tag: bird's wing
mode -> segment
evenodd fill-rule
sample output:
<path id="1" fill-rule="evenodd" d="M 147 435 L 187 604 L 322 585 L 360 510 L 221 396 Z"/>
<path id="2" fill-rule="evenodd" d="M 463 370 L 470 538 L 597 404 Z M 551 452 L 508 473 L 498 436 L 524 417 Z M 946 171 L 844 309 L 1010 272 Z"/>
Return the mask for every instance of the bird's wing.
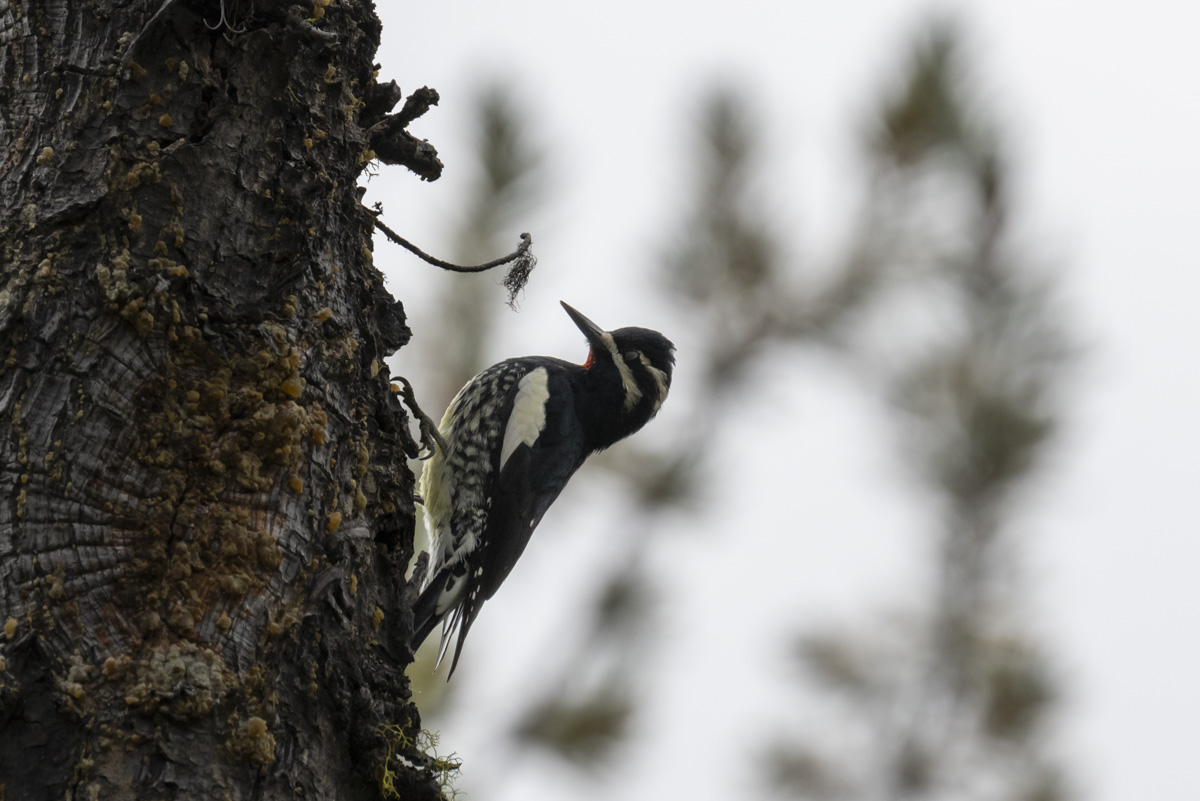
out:
<path id="1" fill-rule="evenodd" d="M 506 446 L 491 497 L 492 503 L 483 539 L 471 562 L 472 582 L 461 609 L 460 626 L 452 672 L 467 633 L 484 601 L 491 597 L 508 575 L 523 552 L 536 526 L 586 456 L 582 448 L 582 439 L 567 383 L 557 384 L 549 378 L 548 392 L 533 395 L 541 404 L 544 415 L 534 436 L 528 419 L 537 417 L 529 408 L 521 409 L 522 397 L 518 392 L 505 432 Z M 524 435 L 514 442 L 508 438 L 514 426 L 526 425 Z M 534 371 L 527 376 L 532 383 L 539 380 Z M 552 395 L 556 402 L 545 402 Z"/>
<path id="2" fill-rule="evenodd" d="M 490 598 L 506 578 L 523 552 L 533 531 L 572 475 L 583 462 L 582 435 L 572 402 L 570 387 L 564 379 L 547 377 L 546 392 L 535 396 L 531 404 L 540 400 L 542 413 L 535 433 L 527 418 L 538 416 L 519 408 L 522 399 L 519 394 L 505 434 L 507 443 L 514 426 L 520 423 L 525 426 L 524 437 L 514 444 L 506 460 L 502 460 L 493 492 L 493 503 L 480 552 L 478 567 L 482 567 L 481 598 Z M 540 371 L 535 371 L 522 380 L 526 385 L 536 385 Z"/>
<path id="3" fill-rule="evenodd" d="M 474 582 L 472 575 L 487 524 L 490 494 L 494 491 L 500 460 L 494 455 L 500 452 L 506 426 L 520 394 L 521 379 L 533 368 L 526 360 L 510 360 L 496 364 L 477 375 L 452 399 L 440 427 L 448 447 L 435 453 L 422 470 L 421 485 L 431 541 L 430 566 L 422 592 L 414 608 L 414 649 L 441 622 L 442 633 L 438 659 L 439 664 L 462 619 L 462 604 Z"/>

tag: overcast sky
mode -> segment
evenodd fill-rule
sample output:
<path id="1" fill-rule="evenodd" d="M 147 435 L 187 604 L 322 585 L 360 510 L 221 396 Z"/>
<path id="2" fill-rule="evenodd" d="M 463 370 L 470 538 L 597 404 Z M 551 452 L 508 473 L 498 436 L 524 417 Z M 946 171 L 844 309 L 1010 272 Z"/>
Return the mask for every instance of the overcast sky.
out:
<path id="1" fill-rule="evenodd" d="M 1068 321 L 1089 347 L 1050 479 L 1030 501 L 1025 523 L 1033 535 L 1027 566 L 1038 633 L 1061 671 L 1067 693 L 1061 751 L 1081 796 L 1101 801 L 1200 799 L 1200 549 L 1194 499 L 1200 394 L 1198 293 L 1200 289 L 1200 13 L 1191 4 L 1153 0 L 1136 5 L 1096 2 L 745 2 L 378 2 L 384 25 L 381 78 L 395 77 L 407 94 L 424 83 L 441 91 L 442 103 L 411 129 L 436 144 L 447 167 L 444 180 L 427 185 L 393 167 L 372 179 L 367 201 L 383 200 L 392 225 L 428 249 L 445 247 L 445 223 L 460 200 L 470 143 L 469 114 L 479 85 L 497 77 L 516 85 L 550 158 L 555 209 L 531 227 L 540 261 L 519 315 L 506 315 L 493 357 L 535 352 L 580 359 L 578 335 L 556 306 L 561 296 L 604 325 L 660 325 L 651 306 L 628 301 L 659 229 L 677 222 L 682 211 L 668 205 L 678 195 L 699 90 L 716 79 L 741 89 L 761 110 L 779 201 L 774 213 L 793 224 L 808 251 L 832 250 L 854 204 L 856 133 L 921 22 L 933 10 L 952 10 L 965 25 L 975 82 L 985 89 L 1016 158 L 1020 230 L 1030 249 L 1059 265 Z M 842 484 L 804 505 L 814 530 L 870 530 L 844 500 L 895 465 L 844 445 L 885 438 L 832 375 L 827 384 L 758 399 L 765 405 L 794 404 L 797 419 L 822 421 L 819 438 L 797 423 L 795 435 Z M 860 541 L 803 541 L 796 557 L 814 566 L 812 585 L 795 597 L 828 612 L 850 611 L 862 587 L 898 587 L 915 563 L 897 537 Z M 631 798 L 724 797 L 721 782 L 685 770 L 690 758 L 719 759 L 673 702 L 706 685 L 694 675 L 656 703 L 665 721 L 641 736 L 666 738 Z M 420 300 L 422 266 L 380 241 L 375 256 L 402 301 Z M 504 760 L 466 726 L 445 734 L 467 765 Z M 882 488 L 872 507 L 896 531 L 914 527 L 904 499 Z M 682 580 L 702 583 L 726 558 L 697 546 Z M 513 799 L 547 782 L 548 763 L 532 766 L 499 794 Z M 529 552 L 545 577 L 554 558 L 567 558 L 547 536 L 548 517 Z M 861 548 L 877 554 L 860 576 L 827 580 Z M 488 608 L 492 618 L 533 590 L 509 582 Z M 676 660 L 705 645 L 701 633 L 676 632 Z M 751 715 L 771 700 L 734 688 L 731 697 Z M 733 662 L 729 672 L 755 683 L 754 666 Z M 487 640 L 487 621 L 482 618 L 471 639 Z M 737 766 L 719 766 L 714 775 L 736 777 Z M 751 625 L 747 638 L 769 630 L 766 621 Z M 821 375 L 821 364 L 806 364 L 806 375 Z M 551 787 L 574 787 L 563 775 Z M 501 703 L 483 693 L 477 703 Z"/>

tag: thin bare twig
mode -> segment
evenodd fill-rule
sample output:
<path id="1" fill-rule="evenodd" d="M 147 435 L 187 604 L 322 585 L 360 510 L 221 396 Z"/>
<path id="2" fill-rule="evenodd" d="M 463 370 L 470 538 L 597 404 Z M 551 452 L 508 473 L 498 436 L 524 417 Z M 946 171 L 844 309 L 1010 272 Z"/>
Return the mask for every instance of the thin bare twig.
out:
<path id="1" fill-rule="evenodd" d="M 523 256 L 527 256 L 532 243 L 531 234 L 525 233 L 520 234 L 521 243 L 513 253 L 483 264 L 471 266 L 456 265 L 429 255 L 391 229 L 381 221 L 376 219 L 375 224 L 390 240 L 400 245 L 428 263 L 450 271 L 464 273 L 475 273 L 482 272 L 513 261 Z"/>
<path id="2" fill-rule="evenodd" d="M 507 255 L 480 265 L 471 266 L 455 265 L 427 254 L 392 230 L 377 217 L 374 223 L 390 240 L 400 245 L 428 263 L 446 270 L 461 273 L 479 273 L 507 263 L 513 263 L 502 283 L 509 292 L 508 305 L 515 309 L 516 296 L 524 287 L 532 270 L 536 265 L 537 259 L 530 250 L 532 243 L 531 235 L 525 232 L 520 235 L 521 242 L 515 251 Z"/>

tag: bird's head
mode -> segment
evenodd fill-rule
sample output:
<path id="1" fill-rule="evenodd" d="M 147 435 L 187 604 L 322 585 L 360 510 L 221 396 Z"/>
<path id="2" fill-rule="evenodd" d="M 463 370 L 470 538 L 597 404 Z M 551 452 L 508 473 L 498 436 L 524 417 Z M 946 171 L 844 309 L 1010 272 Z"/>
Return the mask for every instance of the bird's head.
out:
<path id="1" fill-rule="evenodd" d="M 659 332 L 639 327 L 626 327 L 606 332 L 567 303 L 559 301 L 587 340 L 591 348 L 584 368 L 619 384 L 623 393 L 623 413 L 640 415 L 642 424 L 658 412 L 666 398 L 670 387 L 675 360 L 673 344 Z"/>

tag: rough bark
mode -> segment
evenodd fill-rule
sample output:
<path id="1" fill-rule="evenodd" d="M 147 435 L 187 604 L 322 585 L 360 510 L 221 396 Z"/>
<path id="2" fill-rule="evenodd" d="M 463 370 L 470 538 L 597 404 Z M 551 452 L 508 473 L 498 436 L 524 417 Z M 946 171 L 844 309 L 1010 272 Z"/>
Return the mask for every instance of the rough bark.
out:
<path id="1" fill-rule="evenodd" d="M 0 0 L 0 523 L 0 796 L 8 801 L 50 798 L 378 798 L 385 764 L 402 797 L 438 797 L 428 760 L 399 743 L 420 726 L 405 677 L 412 591 L 402 580 L 413 543 L 412 477 L 403 457 L 414 449 L 404 408 L 391 390 L 383 360 L 410 338 L 401 304 L 392 300 L 371 260 L 372 215 L 358 202 L 355 180 L 378 148 L 427 177 L 437 177 L 437 157 L 388 116 L 400 90 L 375 83 L 372 65 L 381 29 L 369 0 L 294 6 L 267 0 Z"/>

